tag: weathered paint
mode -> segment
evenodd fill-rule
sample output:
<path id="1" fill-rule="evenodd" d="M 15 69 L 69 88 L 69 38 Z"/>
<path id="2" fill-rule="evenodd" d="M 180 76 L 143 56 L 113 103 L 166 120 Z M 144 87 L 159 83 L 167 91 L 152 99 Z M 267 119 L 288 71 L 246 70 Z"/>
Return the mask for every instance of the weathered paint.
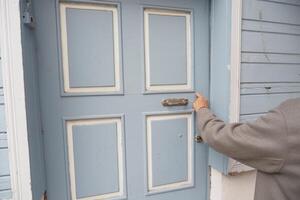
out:
<path id="1" fill-rule="evenodd" d="M 45 166 L 44 165 L 42 133 L 40 114 L 40 110 L 39 95 L 38 91 L 39 85 L 37 81 L 37 70 L 38 68 L 36 50 L 35 31 L 29 27 L 22 24 L 21 29 L 22 45 L 23 61 L 25 88 L 26 111 L 27 117 L 27 121 L 29 149 L 30 156 L 31 176 L 31 180 L 33 200 L 40 200 L 43 194 L 46 189 Z M 25 1 L 20 1 L 22 10 L 25 3 Z"/>

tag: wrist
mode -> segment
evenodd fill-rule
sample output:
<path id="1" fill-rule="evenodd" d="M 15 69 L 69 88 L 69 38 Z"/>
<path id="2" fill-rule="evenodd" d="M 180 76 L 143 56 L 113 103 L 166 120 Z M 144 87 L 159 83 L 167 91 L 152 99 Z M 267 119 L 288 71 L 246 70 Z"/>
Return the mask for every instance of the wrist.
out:
<path id="1" fill-rule="evenodd" d="M 206 105 L 201 105 L 203 106 L 199 106 L 196 110 L 196 112 L 202 109 L 207 108 L 209 107 Z"/>

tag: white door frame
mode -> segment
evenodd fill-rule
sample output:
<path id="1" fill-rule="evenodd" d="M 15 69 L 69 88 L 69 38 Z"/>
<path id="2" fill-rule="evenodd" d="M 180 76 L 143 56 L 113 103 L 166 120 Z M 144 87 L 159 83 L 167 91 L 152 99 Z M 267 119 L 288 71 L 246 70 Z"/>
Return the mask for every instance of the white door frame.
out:
<path id="1" fill-rule="evenodd" d="M 0 0 L 0 43 L 4 93 L 6 107 L 5 111 L 8 137 L 11 180 L 11 184 L 13 200 L 31 200 L 32 196 L 29 149 L 27 127 L 24 80 L 23 67 L 21 36 L 20 4 L 19 0 Z M 230 88 L 231 92 L 230 97 L 230 121 L 235 122 L 239 120 L 240 106 L 240 84 L 241 38 L 241 34 L 242 0 L 232 0 L 231 21 L 231 62 L 230 66 L 231 81 Z M 212 181 L 211 190 L 211 200 L 219 200 L 220 199 L 222 180 L 211 177 Z"/>
<path id="2" fill-rule="evenodd" d="M 231 25 L 231 44 L 230 73 L 230 90 L 229 121 L 232 123 L 239 122 L 240 118 L 240 84 L 241 62 L 241 46 L 242 40 L 241 36 L 242 26 L 242 4 L 243 0 L 232 0 Z M 228 174 L 236 174 L 242 172 L 254 170 L 254 169 L 248 166 L 242 164 L 232 159 L 229 159 L 228 168 Z"/>
<path id="3" fill-rule="evenodd" d="M 3 81 L 5 108 L 5 113 L 8 142 L 11 180 L 12 200 L 31 200 L 32 198 L 30 164 L 29 150 L 26 113 L 24 79 L 22 54 L 21 35 L 20 0 L 0 0 L 0 43 Z"/>
<path id="4" fill-rule="evenodd" d="M 240 114 L 240 86 L 241 52 L 241 41 L 242 19 L 242 0 L 232 0 L 231 13 L 231 48 L 230 53 L 231 51 L 230 58 L 230 90 L 229 121 L 231 122 L 239 122 Z"/>

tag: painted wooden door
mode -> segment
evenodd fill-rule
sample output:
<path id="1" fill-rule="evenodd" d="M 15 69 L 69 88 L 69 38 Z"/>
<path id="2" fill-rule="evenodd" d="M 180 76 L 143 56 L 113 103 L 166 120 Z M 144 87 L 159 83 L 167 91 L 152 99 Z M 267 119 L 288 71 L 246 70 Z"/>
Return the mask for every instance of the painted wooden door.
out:
<path id="1" fill-rule="evenodd" d="M 208 94 L 209 80 L 209 0 L 189 0 L 185 1 L 175 0 L 129 0 L 108 2 L 100 1 L 64 1 L 58 2 L 46 0 L 35 1 L 36 25 L 36 32 L 38 47 L 41 102 L 47 176 L 48 200 L 76 200 L 117 199 L 142 200 L 146 199 L 165 200 L 185 199 L 190 200 L 205 200 L 207 193 L 207 148 L 203 145 L 194 143 L 195 125 L 192 103 L 195 90 Z M 183 103 L 189 101 L 188 105 L 162 106 L 162 100 L 181 97 Z"/>

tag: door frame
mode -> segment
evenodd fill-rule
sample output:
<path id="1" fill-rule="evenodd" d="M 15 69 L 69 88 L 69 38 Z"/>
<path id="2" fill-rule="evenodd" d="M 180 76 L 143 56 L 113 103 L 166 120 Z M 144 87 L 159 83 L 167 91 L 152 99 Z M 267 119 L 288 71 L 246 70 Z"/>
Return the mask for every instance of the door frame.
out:
<path id="1" fill-rule="evenodd" d="M 229 120 L 232 124 L 240 121 L 240 87 L 241 65 L 241 55 L 242 33 L 242 10 L 243 0 L 232 0 L 231 13 L 231 43 L 230 74 L 230 95 L 229 116 Z M 231 175 L 237 174 L 243 172 L 255 170 L 250 167 L 240 163 L 232 159 L 229 159 L 228 166 L 228 174 L 233 174 Z"/>
<path id="2" fill-rule="evenodd" d="M 230 94 L 229 117 L 229 121 L 232 122 L 239 122 L 240 114 L 240 82 L 241 60 L 241 46 L 242 40 L 241 42 L 242 22 L 242 0 L 232 0 L 231 11 L 231 40 L 230 44 L 231 48 L 230 53 Z"/>
<path id="3" fill-rule="evenodd" d="M 229 117 L 229 122 L 234 123 L 239 122 L 240 116 L 240 93 L 241 59 L 241 48 L 242 40 L 241 36 L 242 30 L 242 8 L 243 0 L 231 0 L 231 17 L 230 50 L 230 61 L 229 65 L 230 75 L 230 82 Z M 222 173 L 210 167 L 210 191 L 210 200 L 224 200 L 223 181 L 223 177 Z M 237 162 L 229 158 L 228 165 L 228 172 L 229 174 L 238 172 L 249 171 L 249 167 L 242 165 L 238 165 Z"/>
<path id="4" fill-rule="evenodd" d="M 6 124 L 8 135 L 9 157 L 11 178 L 12 200 L 31 200 L 32 196 L 29 149 L 25 100 L 25 94 L 22 50 L 26 52 L 26 49 L 22 49 L 21 40 L 21 19 L 20 0 L 0 0 L 0 29 L 3 30 L 0 34 L 0 42 L 3 82 L 4 89 Z M 231 15 L 231 24 L 230 77 L 230 112 L 229 117 L 231 122 L 235 122 L 239 120 L 240 106 L 240 76 L 241 54 L 241 28 L 242 6 L 242 0 L 232 0 Z M 211 178 L 210 196 L 212 200 L 219 200 L 222 193 L 222 179 L 215 178 L 212 173 Z"/>
<path id="5" fill-rule="evenodd" d="M 25 94 L 22 51 L 21 36 L 20 0 L 0 0 L 0 30 L 2 30 L 0 33 L 1 64 L 2 68 L 3 84 L 5 107 L 5 113 L 7 133 L 9 153 L 9 161 L 11 181 L 12 200 L 28 200 L 32 199 L 30 163 L 29 149 L 27 127 L 25 99 Z"/>

